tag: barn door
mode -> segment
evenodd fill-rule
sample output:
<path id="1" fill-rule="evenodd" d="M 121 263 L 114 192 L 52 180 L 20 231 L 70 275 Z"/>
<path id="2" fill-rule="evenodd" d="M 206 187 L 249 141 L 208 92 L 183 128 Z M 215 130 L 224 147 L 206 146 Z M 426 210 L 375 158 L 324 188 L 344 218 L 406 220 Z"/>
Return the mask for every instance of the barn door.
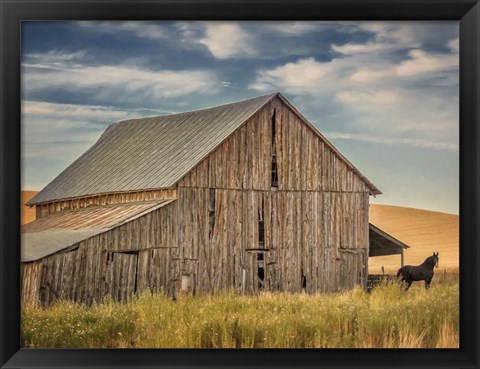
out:
<path id="1" fill-rule="evenodd" d="M 107 255 L 106 282 L 106 294 L 111 296 L 116 300 L 122 302 L 127 300 L 136 292 L 137 288 L 138 252 L 109 252 Z"/>

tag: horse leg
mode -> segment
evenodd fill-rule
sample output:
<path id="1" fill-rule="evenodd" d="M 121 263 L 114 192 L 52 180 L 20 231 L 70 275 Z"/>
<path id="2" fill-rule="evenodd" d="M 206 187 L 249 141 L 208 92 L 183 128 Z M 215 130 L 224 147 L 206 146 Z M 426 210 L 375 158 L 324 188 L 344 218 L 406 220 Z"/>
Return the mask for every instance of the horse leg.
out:
<path id="1" fill-rule="evenodd" d="M 408 290 L 410 287 L 412 283 L 412 281 L 410 280 L 406 280 L 406 284 L 405 291 L 409 291 Z"/>
<path id="2" fill-rule="evenodd" d="M 428 290 L 430 288 L 431 278 L 427 279 L 425 281 L 425 289 Z"/>

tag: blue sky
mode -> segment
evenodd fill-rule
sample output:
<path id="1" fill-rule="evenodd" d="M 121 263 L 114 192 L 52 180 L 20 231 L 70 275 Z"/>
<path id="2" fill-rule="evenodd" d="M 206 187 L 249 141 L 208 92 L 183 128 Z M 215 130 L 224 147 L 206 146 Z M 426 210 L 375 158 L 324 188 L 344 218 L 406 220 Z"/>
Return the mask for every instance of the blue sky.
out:
<path id="1" fill-rule="evenodd" d="M 279 91 L 291 101 L 322 133 L 384 193 L 370 202 L 421 208 L 458 214 L 459 143 L 458 22 L 158 22 L 23 22 L 22 27 L 22 188 L 39 190 L 93 144 L 110 123 L 128 118 L 166 114 L 197 109 Z"/>

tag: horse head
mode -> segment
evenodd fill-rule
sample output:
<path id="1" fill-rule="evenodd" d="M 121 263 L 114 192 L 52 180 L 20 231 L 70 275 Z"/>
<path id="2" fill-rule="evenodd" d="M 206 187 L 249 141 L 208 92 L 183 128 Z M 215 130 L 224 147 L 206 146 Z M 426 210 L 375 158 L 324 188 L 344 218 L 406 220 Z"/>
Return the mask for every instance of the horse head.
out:
<path id="1" fill-rule="evenodd" d="M 439 262 L 439 252 L 434 252 L 431 258 L 433 259 L 434 265 L 434 266 L 438 268 Z"/>

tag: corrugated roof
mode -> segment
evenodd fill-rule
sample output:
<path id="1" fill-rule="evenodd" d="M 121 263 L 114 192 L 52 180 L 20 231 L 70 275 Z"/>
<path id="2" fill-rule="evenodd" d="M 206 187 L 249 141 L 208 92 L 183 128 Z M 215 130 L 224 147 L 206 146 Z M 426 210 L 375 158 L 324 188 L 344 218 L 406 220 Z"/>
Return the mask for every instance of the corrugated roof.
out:
<path id="1" fill-rule="evenodd" d="M 22 231 L 21 260 L 25 262 L 37 260 L 76 244 L 81 241 L 114 228 L 168 204 L 176 200 L 158 200 L 138 203 L 131 203 L 89 207 L 73 210 L 66 210 L 54 213 L 50 215 L 22 226 Z"/>
<path id="2" fill-rule="evenodd" d="M 303 121 L 356 173 L 362 178 L 371 190 L 372 194 L 381 194 L 379 190 L 364 176 L 279 93 L 275 93 L 242 101 L 201 110 L 171 115 L 129 120 L 111 124 L 94 145 L 68 167 L 26 204 L 31 205 L 58 200 L 103 193 L 124 192 L 172 187 L 185 175 L 261 108 L 277 96 L 296 112 Z"/>
<path id="3" fill-rule="evenodd" d="M 383 256 L 388 255 L 401 254 L 402 250 L 409 248 L 410 247 L 379 228 L 370 223 L 369 224 L 369 235 L 370 245 L 369 256 Z"/>
<path id="4" fill-rule="evenodd" d="M 170 188 L 239 127 L 251 116 L 278 94 L 274 93 L 234 103 L 196 111 L 163 116 L 128 120 L 111 124 L 96 143 L 27 203 L 29 205 L 61 199 L 83 196 L 93 194 L 141 190 L 159 188 Z"/>

